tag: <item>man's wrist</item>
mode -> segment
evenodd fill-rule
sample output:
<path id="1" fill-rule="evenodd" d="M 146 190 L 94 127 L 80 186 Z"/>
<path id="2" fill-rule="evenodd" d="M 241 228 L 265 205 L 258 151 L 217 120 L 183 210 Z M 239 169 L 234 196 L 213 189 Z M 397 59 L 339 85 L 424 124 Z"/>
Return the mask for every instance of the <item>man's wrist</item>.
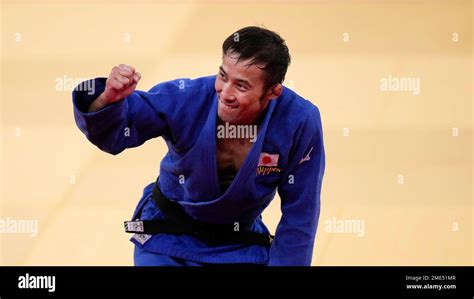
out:
<path id="1" fill-rule="evenodd" d="M 103 108 L 108 105 L 108 102 L 106 100 L 105 92 L 102 92 L 90 105 L 88 111 L 89 112 L 95 112 Z"/>

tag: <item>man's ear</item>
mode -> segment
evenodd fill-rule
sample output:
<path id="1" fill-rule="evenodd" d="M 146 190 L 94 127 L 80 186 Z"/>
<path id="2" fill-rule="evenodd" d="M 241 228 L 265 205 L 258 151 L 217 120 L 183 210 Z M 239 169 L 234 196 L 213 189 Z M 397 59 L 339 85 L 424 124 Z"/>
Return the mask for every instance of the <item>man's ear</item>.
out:
<path id="1" fill-rule="evenodd" d="M 273 100 L 277 98 L 281 95 L 282 91 L 282 84 L 277 84 L 275 85 L 267 91 L 266 98 L 269 100 Z"/>

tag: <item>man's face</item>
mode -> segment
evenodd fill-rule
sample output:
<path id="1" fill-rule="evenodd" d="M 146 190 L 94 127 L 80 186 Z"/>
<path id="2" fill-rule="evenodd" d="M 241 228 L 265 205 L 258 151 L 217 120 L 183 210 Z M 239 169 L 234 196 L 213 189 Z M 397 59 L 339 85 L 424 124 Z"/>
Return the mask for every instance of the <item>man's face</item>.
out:
<path id="1" fill-rule="evenodd" d="M 266 107 L 270 99 L 273 99 L 279 96 L 274 94 L 270 91 L 264 94 L 263 90 L 264 82 L 264 71 L 255 65 L 247 66 L 249 62 L 248 60 L 237 62 L 238 54 L 232 54 L 224 55 L 222 64 L 219 69 L 215 82 L 215 87 L 218 97 L 218 115 L 221 120 L 233 124 L 254 124 L 261 113 Z"/>

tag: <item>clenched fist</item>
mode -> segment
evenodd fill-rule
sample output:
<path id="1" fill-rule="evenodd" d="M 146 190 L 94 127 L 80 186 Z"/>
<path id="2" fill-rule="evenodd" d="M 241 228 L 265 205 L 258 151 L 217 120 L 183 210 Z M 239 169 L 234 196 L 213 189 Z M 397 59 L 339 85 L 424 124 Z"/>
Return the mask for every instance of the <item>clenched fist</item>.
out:
<path id="1" fill-rule="evenodd" d="M 104 92 L 95 100 L 91 104 L 89 108 L 89 112 L 93 112 L 98 110 L 108 105 L 123 99 L 132 94 L 136 87 L 138 82 L 141 77 L 140 73 L 136 72 L 132 66 L 121 64 L 118 66 L 113 67 L 109 76 L 106 82 L 106 86 Z"/>

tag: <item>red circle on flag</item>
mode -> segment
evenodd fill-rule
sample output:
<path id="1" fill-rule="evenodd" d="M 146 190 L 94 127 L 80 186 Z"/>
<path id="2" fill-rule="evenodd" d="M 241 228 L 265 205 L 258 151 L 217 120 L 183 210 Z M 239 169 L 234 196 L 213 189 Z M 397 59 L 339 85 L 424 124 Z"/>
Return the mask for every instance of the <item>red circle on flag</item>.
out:
<path id="1" fill-rule="evenodd" d="M 271 162 L 271 158 L 267 156 L 266 156 L 262 158 L 262 162 L 265 164 L 267 164 Z"/>

